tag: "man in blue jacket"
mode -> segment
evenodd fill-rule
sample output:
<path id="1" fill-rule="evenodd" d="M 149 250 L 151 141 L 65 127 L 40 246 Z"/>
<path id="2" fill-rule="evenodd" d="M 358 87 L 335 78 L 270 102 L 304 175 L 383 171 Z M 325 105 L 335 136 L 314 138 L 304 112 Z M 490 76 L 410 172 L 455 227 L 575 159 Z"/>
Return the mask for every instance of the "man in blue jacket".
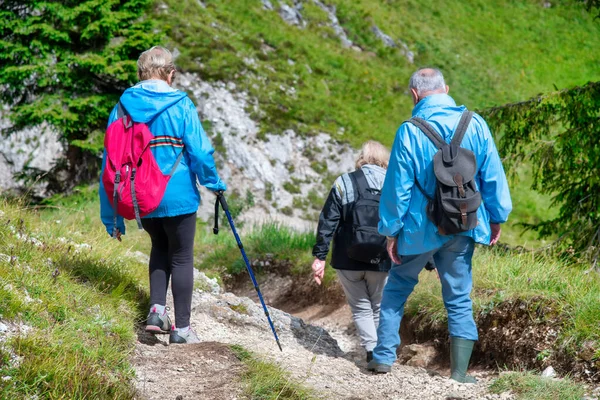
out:
<path id="1" fill-rule="evenodd" d="M 367 369 L 380 373 L 387 373 L 396 359 L 396 350 L 400 343 L 399 329 L 405 303 L 418 281 L 418 275 L 432 256 L 435 261 L 442 286 L 443 299 L 447 311 L 451 348 L 451 378 L 460 382 L 475 383 L 475 379 L 466 374 L 474 343 L 479 338 L 474 320 L 470 295 L 472 288 L 471 266 L 475 243 L 494 245 L 500 237 L 500 224 L 506 221 L 512 208 L 507 181 L 493 138 L 485 121 L 476 113 L 469 125 L 461 145 L 475 154 L 478 169 L 475 179 L 483 200 L 477 212 L 478 224 L 476 228 L 456 235 L 441 235 L 426 213 L 427 199 L 417 185 L 432 198 L 437 184 L 433 169 L 433 158 L 438 149 L 424 133 L 411 123 L 403 123 L 397 131 L 381 196 L 379 232 L 388 237 L 388 252 L 394 264 L 383 294 L 378 332 L 378 343 Z M 410 88 L 415 106 L 411 115 L 425 119 L 446 142 L 450 142 L 465 107 L 457 105 L 447 93 L 449 89 L 440 71 L 431 67 L 417 70 L 410 78 Z"/>
<path id="2" fill-rule="evenodd" d="M 149 233 L 152 244 L 149 267 L 150 283 L 150 310 L 146 323 L 146 331 L 154 333 L 170 333 L 169 343 L 196 343 L 200 340 L 190 328 L 191 303 L 193 288 L 193 253 L 196 218 L 200 197 L 196 182 L 215 192 L 225 190 L 226 186 L 219 178 L 212 155 L 214 151 L 200 123 L 196 107 L 184 92 L 171 88 L 175 72 L 172 55 L 167 49 L 157 46 L 142 53 L 137 61 L 139 83 L 125 91 L 120 99 L 123 111 L 116 105 L 109 117 L 109 125 L 122 116 L 120 112 L 125 112 L 136 122 L 146 123 L 154 136 L 150 146 L 158 165 L 164 174 L 169 174 L 175 164 L 176 168 L 170 179 L 163 198 L 157 209 L 142 219 L 143 228 Z M 110 236 L 113 232 L 113 208 L 103 186 L 101 175 L 100 184 L 101 218 Z M 175 312 L 175 330 L 171 325 L 166 308 L 166 296 L 170 279 L 171 281 Z M 126 233 L 122 217 L 117 217 L 117 239 Z M 177 166 L 176 161 L 182 151 L 183 157 Z M 102 168 L 103 172 L 106 159 L 105 153 Z"/>

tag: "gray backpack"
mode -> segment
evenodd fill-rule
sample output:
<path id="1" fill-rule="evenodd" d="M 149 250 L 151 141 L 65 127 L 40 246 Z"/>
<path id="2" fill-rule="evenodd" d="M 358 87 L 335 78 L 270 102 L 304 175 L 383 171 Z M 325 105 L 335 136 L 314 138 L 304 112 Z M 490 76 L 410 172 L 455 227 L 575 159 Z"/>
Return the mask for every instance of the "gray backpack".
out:
<path id="1" fill-rule="evenodd" d="M 462 115 L 457 128 L 450 143 L 446 143 L 430 124 L 418 117 L 413 117 L 408 121 L 421 130 L 434 144 L 438 149 L 433 161 L 436 184 L 436 189 L 433 198 L 428 195 L 415 177 L 415 183 L 418 188 L 428 200 L 427 211 L 428 218 L 436 225 L 440 234 L 449 235 L 467 231 L 475 228 L 478 224 L 477 211 L 481 203 L 481 195 L 477 188 L 474 179 L 477 172 L 477 161 L 473 152 L 460 146 L 473 115 L 471 111 L 465 110 Z"/>

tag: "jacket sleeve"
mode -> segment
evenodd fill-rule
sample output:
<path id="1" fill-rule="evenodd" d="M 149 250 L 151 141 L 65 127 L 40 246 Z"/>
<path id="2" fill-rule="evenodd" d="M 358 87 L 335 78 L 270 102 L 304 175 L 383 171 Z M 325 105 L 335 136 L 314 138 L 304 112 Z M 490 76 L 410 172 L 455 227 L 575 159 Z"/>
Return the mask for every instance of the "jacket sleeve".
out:
<path id="1" fill-rule="evenodd" d="M 313 256 L 321 260 L 326 260 L 330 244 L 337 229 L 342 213 L 342 206 L 341 199 L 337 193 L 336 193 L 335 186 L 331 190 L 320 215 L 317 230 L 316 244 L 313 248 Z"/>
<path id="2" fill-rule="evenodd" d="M 404 123 L 398 130 L 392 149 L 387 171 L 382 190 L 379 212 L 380 216 L 380 221 L 378 226 L 379 234 L 390 237 L 397 237 L 404 226 L 403 220 L 408 210 L 411 198 L 412 189 L 414 184 L 415 174 L 414 165 L 409 150 L 410 143 L 408 139 L 410 132 L 408 124 Z"/>
<path id="3" fill-rule="evenodd" d="M 186 99 L 187 101 L 185 112 L 183 142 L 191 163 L 190 168 L 197 176 L 201 185 L 212 191 L 226 190 L 226 185 L 221 180 L 217 172 L 213 156 L 214 151 L 208 138 L 200 123 L 196 109 L 190 99 Z"/>
<path id="4" fill-rule="evenodd" d="M 100 208 L 101 219 L 106 228 L 108 234 L 112 236 L 114 228 L 114 213 L 112 203 L 112 199 L 109 199 L 104 187 L 102 180 L 103 173 L 106 161 L 106 153 L 104 150 L 99 186 Z M 123 217 L 117 215 L 117 227 L 122 234 L 125 235 L 125 226 Z M 115 107 L 112 111 L 109 118 L 108 127 L 116 120 L 117 108 Z"/>
<path id="5" fill-rule="evenodd" d="M 512 204 L 507 179 L 495 144 L 489 128 L 483 119 L 479 117 L 477 120 L 483 133 L 485 153 L 484 158 L 479 171 L 479 187 L 485 207 L 489 214 L 491 223 L 503 223 L 507 221 L 508 216 L 512 209 Z"/>

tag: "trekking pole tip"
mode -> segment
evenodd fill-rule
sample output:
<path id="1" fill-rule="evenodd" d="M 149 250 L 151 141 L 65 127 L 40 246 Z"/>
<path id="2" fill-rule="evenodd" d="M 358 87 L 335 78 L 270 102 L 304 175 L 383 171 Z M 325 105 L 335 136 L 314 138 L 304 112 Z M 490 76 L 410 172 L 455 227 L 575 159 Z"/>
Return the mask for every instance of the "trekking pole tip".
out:
<path id="1" fill-rule="evenodd" d="M 283 351 L 282 347 L 279 341 L 278 339 L 277 341 L 276 341 L 279 348 L 282 353 Z"/>

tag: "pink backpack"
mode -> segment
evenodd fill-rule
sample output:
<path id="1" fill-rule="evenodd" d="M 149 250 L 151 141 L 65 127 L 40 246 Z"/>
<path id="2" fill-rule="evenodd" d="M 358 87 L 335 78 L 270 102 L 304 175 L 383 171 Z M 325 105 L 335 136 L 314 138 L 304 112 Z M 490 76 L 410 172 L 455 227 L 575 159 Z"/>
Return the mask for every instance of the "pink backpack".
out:
<path id="1" fill-rule="evenodd" d="M 118 115 L 123 115 L 108 126 L 104 141 L 106 160 L 102 177 L 102 181 L 108 197 L 113 199 L 114 225 L 113 237 L 116 237 L 117 215 L 129 220 L 136 219 L 139 229 L 143 229 L 141 222 L 141 218 L 153 212 L 159 205 L 164 195 L 168 183 L 180 162 L 183 154 L 183 150 L 179 155 L 173 167 L 168 175 L 163 174 L 150 148 L 150 143 L 154 136 L 145 123 L 134 122 L 119 102 L 118 106 L 119 110 Z"/>

